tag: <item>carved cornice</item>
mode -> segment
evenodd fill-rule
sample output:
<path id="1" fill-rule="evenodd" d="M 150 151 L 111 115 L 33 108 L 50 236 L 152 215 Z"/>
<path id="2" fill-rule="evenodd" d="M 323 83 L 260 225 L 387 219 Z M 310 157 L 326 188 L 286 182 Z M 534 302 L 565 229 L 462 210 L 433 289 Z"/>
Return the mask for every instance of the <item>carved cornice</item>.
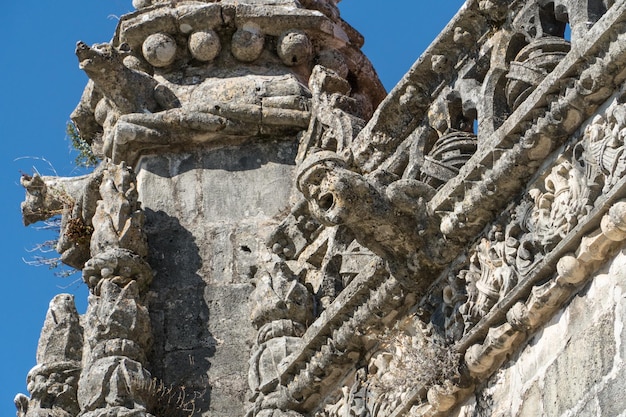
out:
<path id="1" fill-rule="evenodd" d="M 320 1 L 308 2 L 309 10 L 296 1 L 276 2 L 242 2 L 232 1 L 210 2 L 181 1 L 144 4 L 135 12 L 122 16 L 111 44 L 89 46 L 80 42 L 76 51 L 81 67 L 91 79 L 72 117 L 82 138 L 90 144 L 97 155 L 109 157 L 117 164 L 122 160 L 133 166 L 143 154 L 241 143 L 258 137 L 293 138 L 308 126 L 310 115 L 310 93 L 305 86 L 315 65 L 321 64 L 350 79 L 350 95 L 360 101 L 368 116 L 384 97 L 385 91 L 370 63 L 360 50 L 362 37 L 335 14 L 328 12 L 336 6 Z"/>
<path id="2" fill-rule="evenodd" d="M 491 313 L 465 337 L 457 343 L 458 351 L 465 351 L 465 361 L 469 374 L 476 385 L 490 377 L 517 348 L 545 323 L 591 280 L 596 272 L 619 248 L 623 248 L 626 237 L 626 200 L 615 201 L 616 197 L 626 195 L 626 181 L 623 180 L 611 195 L 601 200 L 602 205 L 589 216 L 576 230 L 566 237 L 550 255 L 546 257 L 534 275 L 513 291 L 493 309 Z M 411 410 L 411 416 L 443 416 L 456 405 L 462 403 L 473 391 L 473 386 L 459 386 L 449 383 L 429 388 L 428 403 L 411 407 L 421 399 L 415 396 L 404 403 L 392 416 L 398 417 Z M 548 280 L 541 278 L 552 275 Z M 606 206 L 611 206 L 607 213 Z"/>

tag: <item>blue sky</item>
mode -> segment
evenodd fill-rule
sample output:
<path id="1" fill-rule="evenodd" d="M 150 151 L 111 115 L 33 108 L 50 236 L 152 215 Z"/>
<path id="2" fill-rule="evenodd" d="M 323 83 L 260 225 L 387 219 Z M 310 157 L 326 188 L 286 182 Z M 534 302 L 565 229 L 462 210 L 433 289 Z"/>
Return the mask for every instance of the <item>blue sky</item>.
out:
<path id="1" fill-rule="evenodd" d="M 132 10 L 131 0 L 94 0 L 24 1 L 5 3 L 0 21 L 0 38 L 4 39 L 3 56 L 0 61 L 0 78 L 3 84 L 0 103 L 0 133 L 5 150 L 1 154 L 1 191 L 5 201 L 1 206 L 2 232 L 2 259 L 6 269 L 2 276 L 0 314 L 0 416 L 15 416 L 13 398 L 17 392 L 26 392 L 25 381 L 28 371 L 34 366 L 37 342 L 49 302 L 55 294 L 66 292 L 75 294 L 79 311 L 85 312 L 87 293 L 78 273 L 66 278 L 59 278 L 45 266 L 37 267 L 26 264 L 24 260 L 32 259 L 33 254 L 28 251 L 43 241 L 54 237 L 49 233 L 33 227 L 23 228 L 19 206 L 25 195 L 19 184 L 20 172 L 32 173 L 35 169 L 43 175 L 78 175 L 82 173 L 73 166 L 74 155 L 65 136 L 65 126 L 71 112 L 78 102 L 88 78 L 79 70 L 73 51 L 77 41 L 82 40 L 89 44 L 109 41 L 114 33 L 116 17 Z M 462 5 L 463 0 L 441 0 L 437 2 L 423 2 L 419 0 L 344 0 L 340 5 L 342 16 L 366 37 L 364 50 L 374 64 L 386 88 L 390 90 Z"/>

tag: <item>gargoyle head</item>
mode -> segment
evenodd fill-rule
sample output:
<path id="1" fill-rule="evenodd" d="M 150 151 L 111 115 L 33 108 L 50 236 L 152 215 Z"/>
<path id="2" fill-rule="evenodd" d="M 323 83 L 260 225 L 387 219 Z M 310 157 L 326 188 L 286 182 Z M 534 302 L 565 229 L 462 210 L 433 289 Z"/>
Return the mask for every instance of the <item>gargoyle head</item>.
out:
<path id="1" fill-rule="evenodd" d="M 127 52 L 128 48 L 124 43 L 119 49 L 119 50 L 108 43 L 95 44 L 91 47 L 82 41 L 78 41 L 75 52 L 78 58 L 80 67 L 83 70 L 87 71 L 105 68 L 116 62 L 121 62 L 122 57 L 120 53 Z"/>
<path id="2" fill-rule="evenodd" d="M 320 151 L 306 158 L 300 167 L 297 178 L 297 186 L 309 203 L 312 214 L 321 222 L 327 226 L 333 226 L 343 224 L 350 224 L 359 219 L 358 201 L 363 201 L 371 192 L 369 183 L 360 175 L 347 169 L 347 164 L 339 155 L 330 151 Z"/>

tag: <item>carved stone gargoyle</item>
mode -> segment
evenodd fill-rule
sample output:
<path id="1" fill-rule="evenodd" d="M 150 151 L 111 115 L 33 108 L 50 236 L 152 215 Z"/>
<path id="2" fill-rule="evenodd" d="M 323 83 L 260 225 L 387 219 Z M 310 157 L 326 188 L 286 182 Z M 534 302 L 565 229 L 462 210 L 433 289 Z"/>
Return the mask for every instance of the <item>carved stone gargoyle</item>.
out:
<path id="1" fill-rule="evenodd" d="M 62 262 L 74 268 L 81 269 L 90 256 L 89 243 L 93 229 L 91 220 L 96 210 L 96 204 L 99 198 L 98 188 L 102 177 L 100 167 L 91 174 L 79 177 L 59 177 L 32 175 L 22 175 L 21 184 L 26 190 L 25 200 L 21 205 L 24 225 L 28 225 L 41 221 L 45 221 L 56 216 L 61 216 L 61 221 L 59 237 L 56 248 L 61 257 Z"/>
<path id="2" fill-rule="evenodd" d="M 304 160 L 299 169 L 297 179 L 297 186 L 309 203 L 311 211 L 319 221 L 328 226 L 345 225 L 353 232 L 358 242 L 386 260 L 391 271 L 402 276 L 438 267 L 433 260 L 442 258 L 437 255 L 437 223 L 434 217 L 427 214 L 426 204 L 435 193 L 435 189 L 417 180 L 403 179 L 385 185 L 350 170 L 345 160 L 335 153 L 328 151 L 321 151 L 312 154 Z"/>

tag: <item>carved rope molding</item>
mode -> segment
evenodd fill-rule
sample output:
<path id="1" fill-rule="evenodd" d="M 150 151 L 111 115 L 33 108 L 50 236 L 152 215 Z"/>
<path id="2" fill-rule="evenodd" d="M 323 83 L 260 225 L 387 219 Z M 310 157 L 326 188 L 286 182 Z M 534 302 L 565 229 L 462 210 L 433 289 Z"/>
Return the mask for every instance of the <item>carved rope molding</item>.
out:
<path id="1" fill-rule="evenodd" d="M 565 237 L 539 262 L 520 284 L 504 297 L 472 328 L 456 343 L 455 348 L 460 352 L 465 352 L 465 362 L 476 385 L 493 375 L 508 355 L 514 352 L 526 338 L 546 322 L 560 309 L 584 286 L 612 252 L 623 245 L 624 200 L 615 202 L 626 195 L 626 179 L 622 178 L 608 191 L 593 202 L 595 207 L 591 212 L 578 221 L 578 225 Z M 598 33 L 591 32 L 588 39 L 600 39 L 592 46 L 596 55 L 603 45 L 609 59 L 588 59 L 594 63 L 582 71 L 580 79 L 584 81 L 586 76 L 607 74 L 609 68 L 618 69 L 624 57 L 624 20 L 626 16 L 625 7 L 621 6 L 612 10 L 596 26 Z M 428 416 L 442 416 L 474 391 L 472 386 L 458 387 L 449 382 L 441 386 L 436 386 L 430 389 L 427 396 L 429 403 L 419 406 L 412 405 L 420 399 L 417 392 L 393 413 L 394 417 L 404 415 L 412 408 L 411 415 Z M 623 82 L 623 76 L 619 75 L 611 80 L 604 79 L 600 87 Z M 526 137 L 541 129 L 537 122 L 535 128 L 528 129 Z M 557 275 L 542 284 L 556 269 Z M 600 103 L 592 107 L 596 111 Z M 565 73 L 568 69 L 560 68 Z M 548 120 L 546 116 L 539 119 Z"/>
<path id="2" fill-rule="evenodd" d="M 419 399 L 415 397 L 401 405 L 391 416 L 396 417 L 404 415 L 411 409 L 411 415 L 428 417 L 445 416 L 448 411 L 468 398 L 474 391 L 473 387 L 493 375 L 510 355 L 523 345 L 524 341 L 550 319 L 583 287 L 590 281 L 610 254 L 623 247 L 626 239 L 626 200 L 620 200 L 612 204 L 608 211 L 604 208 L 618 197 L 626 195 L 626 179 L 623 179 L 611 195 L 603 199 L 604 204 L 588 216 L 588 221 L 583 223 L 560 243 L 557 248 L 544 260 L 536 275 L 529 280 L 531 284 L 547 272 L 553 272 L 556 263 L 556 274 L 544 284 L 522 285 L 507 297 L 507 304 L 514 303 L 510 309 L 499 307 L 492 311 L 490 327 L 487 323 L 482 323 L 487 329 L 487 334 L 482 342 L 471 345 L 465 354 L 465 360 L 471 376 L 475 382 L 473 386 L 459 387 L 448 381 L 430 388 L 427 394 L 428 402 L 418 406 L 412 406 Z M 505 314 L 505 321 L 500 320 L 500 324 L 493 323 L 493 317 Z M 571 252 L 571 246 L 581 242 L 575 252 Z M 597 225 L 591 233 L 587 232 L 592 225 Z M 468 342 L 463 340 L 460 345 Z"/>
<path id="3" fill-rule="evenodd" d="M 614 86 L 618 86 L 624 81 L 625 75 L 621 64 L 626 53 L 623 41 L 625 28 L 626 5 L 622 3 L 615 6 L 596 23 L 581 43 L 584 47 L 574 47 L 566 57 L 544 80 L 528 98 L 486 142 L 487 146 L 477 152 L 456 177 L 449 181 L 429 203 L 431 213 L 442 212 L 442 232 L 451 238 L 467 234 L 474 236 L 484 226 L 487 219 L 479 217 L 482 212 L 474 210 L 478 216 L 472 218 L 472 208 L 477 206 L 497 208 L 499 203 L 509 201 L 518 191 L 518 187 L 504 186 L 514 178 L 526 179 L 533 173 L 527 167 L 538 166 L 551 150 L 567 139 L 612 93 Z M 572 78 L 576 73 L 580 74 L 576 81 Z M 607 53 L 603 59 L 599 57 Z M 497 190 L 497 198 L 493 198 Z"/>
<path id="4" fill-rule="evenodd" d="M 503 203 L 519 193 L 525 182 L 539 166 L 540 162 L 555 148 L 566 140 L 613 92 L 615 86 L 623 82 L 624 74 L 618 70 L 626 52 L 624 40 L 626 4 L 616 4 L 596 23 L 590 31 L 556 68 L 498 130 L 494 132 L 456 177 L 447 183 L 430 202 L 430 212 L 443 213 L 444 229 L 452 239 L 460 229 L 462 240 L 475 237 L 490 219 L 490 215 Z M 305 346 L 282 366 L 281 381 L 291 399 L 301 403 L 296 408 L 302 411 L 311 411 L 311 406 L 322 396 L 321 387 L 337 381 L 341 376 L 327 368 L 336 365 L 344 352 L 333 349 L 340 329 L 355 331 L 366 327 L 372 317 L 364 314 L 370 295 L 356 290 L 360 285 L 368 289 L 377 287 L 370 275 L 364 274 L 347 288 L 333 306 L 343 306 L 340 313 L 331 307 L 304 335 Z M 496 323 L 541 277 L 553 270 L 556 262 L 571 245 L 603 215 L 603 210 L 598 209 L 549 255 L 527 280 L 491 311 L 457 346 L 462 352 L 474 343 L 472 352 L 477 353 L 468 363 L 498 362 L 492 356 L 500 358 L 504 348 L 511 348 L 510 339 L 496 338 L 496 329 L 505 330 Z M 429 405 L 428 413 L 437 413 L 450 408 L 471 391 L 471 387 L 434 387 L 427 396 L 438 406 Z M 406 414 L 421 395 L 419 389 L 391 414 L 397 417 Z M 380 119 L 381 109 L 357 139 L 362 141 L 371 135 Z M 392 286 L 378 288 L 376 299 L 394 298 L 384 292 L 397 288 Z M 605 201 L 607 205 L 624 192 L 619 184 Z M 465 229 L 458 227 L 460 222 L 457 214 L 462 211 L 470 218 Z M 512 187 L 503 187 L 508 178 L 518 173 L 521 180 Z M 559 292 L 559 308 L 569 298 L 564 292 L 572 290 L 568 288 Z M 489 216 L 485 216 L 483 210 L 475 210 L 477 216 L 471 219 L 472 207 L 488 207 Z M 361 309 L 354 307 L 355 315 L 345 312 L 345 306 L 354 306 L 357 299 Z M 382 303 L 382 314 L 391 312 L 395 306 L 387 307 Z M 572 258 L 566 258 L 560 265 L 561 271 Z M 586 260 L 584 251 L 580 251 L 579 262 Z M 529 302 L 526 308 L 535 309 L 536 302 Z M 514 170 L 521 165 L 526 165 L 520 173 Z M 458 15 L 449 27 L 459 22 Z M 478 343 L 488 334 L 485 344 Z M 497 350 L 491 344 L 502 344 Z M 609 51 L 603 58 L 589 58 L 603 55 Z M 472 371 L 472 377 L 481 376 Z M 469 2 L 465 9 L 471 9 Z"/>

